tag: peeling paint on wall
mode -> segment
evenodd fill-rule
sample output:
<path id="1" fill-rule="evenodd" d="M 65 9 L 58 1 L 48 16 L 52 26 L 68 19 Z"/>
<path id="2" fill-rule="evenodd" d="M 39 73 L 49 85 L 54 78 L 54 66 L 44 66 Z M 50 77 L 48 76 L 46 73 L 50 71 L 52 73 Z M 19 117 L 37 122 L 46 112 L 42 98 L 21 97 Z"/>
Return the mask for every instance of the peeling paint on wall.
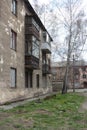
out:
<path id="1" fill-rule="evenodd" d="M 9 34 L 9 30 L 6 26 L 5 31 L 7 34 L 8 36 Z"/>
<path id="2" fill-rule="evenodd" d="M 1 72 L 3 72 L 3 68 L 1 68 Z"/>
<path id="3" fill-rule="evenodd" d="M 0 48 L 3 49 L 4 49 L 3 45 L 1 44 L 0 43 Z"/>
<path id="4" fill-rule="evenodd" d="M 17 29 L 17 33 L 20 33 L 20 31 L 18 27 Z"/>
<path id="5" fill-rule="evenodd" d="M 16 53 L 14 53 L 12 52 L 11 58 L 12 60 L 16 60 L 17 58 L 17 57 Z"/>
<path id="6" fill-rule="evenodd" d="M 3 64 L 4 63 L 3 56 L 0 56 L 0 64 Z"/>
<path id="7" fill-rule="evenodd" d="M 22 79 L 24 76 L 22 72 L 21 75 Z"/>
<path id="8" fill-rule="evenodd" d="M 25 16 L 25 11 L 24 4 L 21 12 L 22 17 L 23 16 Z"/>
<path id="9" fill-rule="evenodd" d="M 8 23 L 9 27 L 13 28 L 14 26 L 9 20 Z"/>

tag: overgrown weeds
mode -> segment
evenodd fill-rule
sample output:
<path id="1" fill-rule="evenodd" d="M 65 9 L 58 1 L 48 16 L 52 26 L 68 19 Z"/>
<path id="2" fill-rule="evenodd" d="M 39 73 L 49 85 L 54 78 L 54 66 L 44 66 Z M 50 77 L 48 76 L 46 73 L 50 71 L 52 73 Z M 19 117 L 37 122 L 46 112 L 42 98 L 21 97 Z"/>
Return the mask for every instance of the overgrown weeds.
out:
<path id="1" fill-rule="evenodd" d="M 42 98 L 40 102 L 34 102 L 36 101 L 30 102 L 29 102 L 21 106 L 19 106 L 10 110 L 6 111 L 0 111 L 0 114 L 4 116 L 3 117 L 2 119 L 0 115 L 0 128 L 3 128 L 5 125 L 7 129 L 5 130 L 11 130 L 9 129 L 15 130 L 13 129 L 22 130 L 84 130 L 84 128 L 87 128 L 87 116 L 86 112 L 82 113 L 78 112 L 78 110 L 81 104 L 84 100 L 85 99 L 84 97 L 79 95 L 76 93 L 69 93 L 63 95 L 59 94 L 49 98 L 43 99 Z M 8 113 L 8 116 L 5 118 L 4 118 L 6 113 Z M 9 123 L 10 125 L 10 126 L 8 125 Z"/>

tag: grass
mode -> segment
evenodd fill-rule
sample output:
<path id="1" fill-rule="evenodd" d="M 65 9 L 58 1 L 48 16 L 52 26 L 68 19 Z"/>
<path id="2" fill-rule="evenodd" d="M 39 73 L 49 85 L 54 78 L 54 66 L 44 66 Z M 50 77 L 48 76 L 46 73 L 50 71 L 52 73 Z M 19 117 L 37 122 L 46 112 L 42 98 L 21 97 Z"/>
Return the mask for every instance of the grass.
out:
<path id="1" fill-rule="evenodd" d="M 78 110 L 81 104 L 85 99 L 84 97 L 79 95 L 76 93 L 70 93 L 62 95 L 60 94 L 59 94 L 55 96 L 41 100 L 38 102 L 34 102 L 36 101 L 26 103 L 25 105 L 19 106 L 10 110 L 6 111 L 0 111 L 0 129 L 4 129 L 5 126 L 6 128 L 6 130 L 27 130 L 85 130 L 83 129 L 87 128 L 87 114 L 86 112 L 82 113 L 81 114 Z"/>

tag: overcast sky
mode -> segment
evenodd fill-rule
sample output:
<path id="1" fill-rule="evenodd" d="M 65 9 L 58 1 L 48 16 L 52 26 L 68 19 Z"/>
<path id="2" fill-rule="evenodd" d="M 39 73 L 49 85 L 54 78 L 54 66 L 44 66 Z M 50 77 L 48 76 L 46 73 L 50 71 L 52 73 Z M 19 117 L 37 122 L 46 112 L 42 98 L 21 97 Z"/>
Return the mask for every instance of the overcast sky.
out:
<path id="1" fill-rule="evenodd" d="M 51 1 L 49 0 L 38 0 L 39 2 L 39 3 L 43 4 L 43 3 L 47 4 Z M 31 4 L 33 0 L 29 0 L 30 2 Z"/>
<path id="2" fill-rule="evenodd" d="M 82 57 L 87 61 L 87 45 L 85 45 L 85 49 L 86 49 L 86 51 L 85 51 L 82 53 Z M 50 3 L 51 0 L 38 0 L 40 4 L 47 4 Z M 82 0 L 83 3 L 83 7 L 84 7 L 85 12 L 87 12 L 87 0 Z M 33 4 L 33 0 L 29 0 L 30 3 Z M 58 2 L 62 0 L 58 0 Z M 87 13 L 86 13 L 87 14 Z M 87 18 L 87 17 L 86 18 Z M 87 43 L 86 43 L 87 44 Z"/>
<path id="3" fill-rule="evenodd" d="M 45 3 L 46 4 L 50 2 L 52 0 L 38 0 L 40 4 L 41 3 Z M 87 0 L 82 0 L 85 4 L 86 6 L 87 4 Z M 28 0 L 32 3 L 33 0 Z M 59 1 L 60 0 L 58 0 L 58 1 Z"/>

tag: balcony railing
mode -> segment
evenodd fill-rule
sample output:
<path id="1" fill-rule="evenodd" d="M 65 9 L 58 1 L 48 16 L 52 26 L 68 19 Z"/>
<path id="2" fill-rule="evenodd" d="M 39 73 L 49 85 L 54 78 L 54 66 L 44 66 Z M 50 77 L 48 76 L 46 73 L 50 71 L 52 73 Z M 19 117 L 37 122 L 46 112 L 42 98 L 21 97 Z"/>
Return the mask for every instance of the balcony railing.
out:
<path id="1" fill-rule="evenodd" d="M 32 55 L 25 55 L 25 67 L 31 69 L 38 69 L 39 67 L 39 59 L 35 57 Z"/>
<path id="2" fill-rule="evenodd" d="M 38 23 L 34 20 L 32 16 L 28 16 L 28 14 L 25 18 L 25 35 L 33 35 L 37 37 L 39 40 L 39 27 Z"/>
<path id="3" fill-rule="evenodd" d="M 50 53 L 51 53 L 51 47 L 50 43 L 46 42 L 44 44 L 43 42 L 41 48 L 43 52 Z"/>
<path id="4" fill-rule="evenodd" d="M 51 69 L 50 65 L 46 64 L 43 64 L 42 67 L 42 73 L 45 74 L 51 74 Z"/>
<path id="5" fill-rule="evenodd" d="M 30 26 L 31 25 L 26 25 L 25 28 L 25 36 L 26 34 L 29 35 L 33 35 L 37 37 L 39 40 L 39 32 L 33 24 Z"/>

